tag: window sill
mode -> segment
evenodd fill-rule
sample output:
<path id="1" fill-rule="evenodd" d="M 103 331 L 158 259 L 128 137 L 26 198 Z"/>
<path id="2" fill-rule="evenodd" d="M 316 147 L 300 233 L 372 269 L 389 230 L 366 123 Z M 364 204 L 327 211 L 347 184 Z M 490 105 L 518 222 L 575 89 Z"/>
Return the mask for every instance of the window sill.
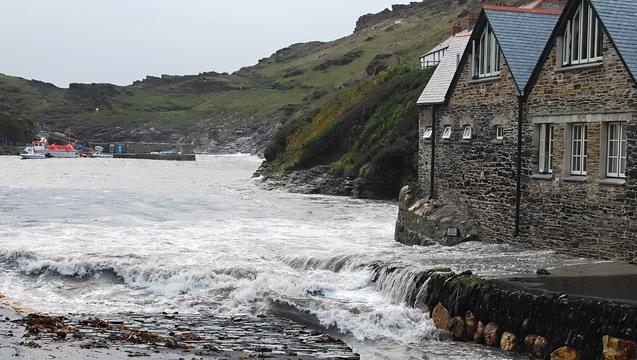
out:
<path id="1" fill-rule="evenodd" d="M 470 84 L 476 84 L 493 82 L 501 80 L 500 79 L 500 74 L 492 76 L 479 78 L 473 78 L 467 82 Z"/>
<path id="2" fill-rule="evenodd" d="M 564 72 L 580 70 L 585 70 L 598 68 L 602 67 L 604 63 L 603 61 L 598 61 L 600 62 L 595 62 L 591 63 L 574 65 L 566 66 L 561 66 L 556 69 L 556 72 Z"/>
<path id="3" fill-rule="evenodd" d="M 566 176 L 568 177 L 564 177 L 563 180 L 564 182 L 579 183 L 583 183 L 588 181 L 588 177 L 586 176 Z"/>
<path id="4" fill-rule="evenodd" d="M 622 186 L 626 184 L 626 180 L 621 178 L 604 178 L 599 180 L 599 184 L 601 185 L 616 186 Z"/>
<path id="5" fill-rule="evenodd" d="M 531 179 L 538 180 L 542 180 L 549 181 L 554 179 L 554 178 L 553 174 L 545 174 L 537 173 L 539 174 L 535 174 L 531 175 Z"/>
<path id="6" fill-rule="evenodd" d="M 491 144 L 497 145 L 501 145 L 504 144 L 504 139 L 497 139 L 495 140 L 491 140 Z"/>
<path id="7" fill-rule="evenodd" d="M 471 144 L 472 140 L 471 142 L 471 139 L 462 139 L 461 138 L 460 143 L 465 144 Z"/>

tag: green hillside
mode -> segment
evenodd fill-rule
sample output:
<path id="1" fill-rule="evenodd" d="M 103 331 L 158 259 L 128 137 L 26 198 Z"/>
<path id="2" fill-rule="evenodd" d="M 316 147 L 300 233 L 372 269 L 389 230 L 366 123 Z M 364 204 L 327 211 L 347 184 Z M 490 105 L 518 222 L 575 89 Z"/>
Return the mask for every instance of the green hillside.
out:
<path id="1" fill-rule="evenodd" d="M 389 68 L 415 67 L 421 54 L 448 36 L 452 25 L 467 16 L 468 11 L 484 3 L 477 0 L 425 0 L 421 3 L 397 6 L 394 10 L 361 18 L 354 34 L 331 42 L 313 42 L 293 45 L 277 52 L 254 66 L 243 68 L 232 74 L 210 72 L 189 76 L 150 77 L 126 87 L 103 84 L 73 84 L 67 89 L 61 89 L 49 84 L 0 75 L 0 141 L 6 137 L 11 142 L 21 142 L 40 129 L 65 132 L 70 128 L 75 138 L 99 141 L 174 141 L 193 142 L 201 151 L 220 152 L 261 152 L 281 125 L 295 123 L 320 107 L 338 91 L 351 86 L 356 87 Z M 349 163 L 359 161 L 342 159 L 341 171 L 349 171 Z M 293 163 L 285 160 L 286 167 Z"/>

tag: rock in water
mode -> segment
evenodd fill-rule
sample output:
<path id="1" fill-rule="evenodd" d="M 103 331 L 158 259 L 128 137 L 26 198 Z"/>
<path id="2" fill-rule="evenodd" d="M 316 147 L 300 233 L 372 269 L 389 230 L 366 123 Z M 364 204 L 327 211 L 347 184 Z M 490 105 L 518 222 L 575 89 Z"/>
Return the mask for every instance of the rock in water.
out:
<path id="1" fill-rule="evenodd" d="M 477 320 L 475 316 L 471 311 L 467 311 L 465 318 L 465 329 L 467 336 L 470 340 L 474 340 L 474 339 L 478 326 Z"/>
<path id="2" fill-rule="evenodd" d="M 550 359 L 553 360 L 580 360 L 580 359 L 579 355 L 575 349 L 568 347 L 561 347 L 553 352 L 551 355 Z"/>
<path id="3" fill-rule="evenodd" d="M 500 346 L 501 350 L 506 351 L 512 351 L 516 349 L 517 343 L 517 338 L 513 333 L 509 332 L 504 332 L 501 337 Z"/>
<path id="4" fill-rule="evenodd" d="M 498 325 L 494 323 L 490 323 L 485 326 L 484 334 L 485 344 L 489 346 L 496 346 L 498 343 L 500 330 Z"/>
<path id="5" fill-rule="evenodd" d="M 479 320 L 473 339 L 474 342 L 479 344 L 484 343 L 485 328 L 484 324 L 480 321 Z"/>
<path id="6" fill-rule="evenodd" d="M 603 344 L 603 360 L 633 360 L 637 359 L 637 342 L 615 338 L 608 336 L 604 336 L 602 340 Z"/>
<path id="7" fill-rule="evenodd" d="M 451 321 L 450 316 L 446 308 L 440 303 L 434 307 L 432 314 L 432 318 L 437 329 L 442 330 L 448 332 L 450 331 L 450 325 Z"/>
<path id="8" fill-rule="evenodd" d="M 525 343 L 527 351 L 537 357 L 543 358 L 545 354 L 548 347 L 548 343 L 547 339 L 541 336 L 535 335 L 530 335 L 525 338 Z"/>
<path id="9" fill-rule="evenodd" d="M 462 317 L 458 316 L 451 319 L 450 326 L 450 331 L 452 335 L 455 339 L 463 339 L 465 334 L 465 323 Z"/>

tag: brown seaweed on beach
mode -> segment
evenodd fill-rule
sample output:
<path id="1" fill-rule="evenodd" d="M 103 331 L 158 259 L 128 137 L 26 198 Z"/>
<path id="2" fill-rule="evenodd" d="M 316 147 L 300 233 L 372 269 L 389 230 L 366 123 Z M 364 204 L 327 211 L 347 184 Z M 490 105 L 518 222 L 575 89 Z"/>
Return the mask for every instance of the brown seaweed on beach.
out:
<path id="1" fill-rule="evenodd" d="M 75 331 L 74 327 L 65 322 L 66 318 L 59 316 L 52 316 L 36 314 L 29 314 L 16 322 L 23 323 L 28 333 L 32 334 L 47 333 L 55 333 L 59 334 L 64 333 L 72 333 Z"/>

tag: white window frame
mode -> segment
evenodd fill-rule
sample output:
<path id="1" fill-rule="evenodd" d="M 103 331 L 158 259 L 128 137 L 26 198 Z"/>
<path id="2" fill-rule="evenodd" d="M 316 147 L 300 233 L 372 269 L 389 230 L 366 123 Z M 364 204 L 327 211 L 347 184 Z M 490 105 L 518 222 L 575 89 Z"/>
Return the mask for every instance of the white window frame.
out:
<path id="1" fill-rule="evenodd" d="M 571 128 L 571 165 L 570 174 L 576 176 L 587 176 L 588 145 L 588 123 L 574 123 Z"/>
<path id="2" fill-rule="evenodd" d="M 452 129 L 451 126 L 445 126 L 442 135 L 442 139 L 447 140 L 451 138 Z"/>
<path id="3" fill-rule="evenodd" d="M 499 45 L 491 28 L 487 24 L 477 44 L 475 39 L 472 43 L 472 74 L 473 78 L 481 78 L 494 77 L 500 75 L 500 56 Z"/>
<path id="4" fill-rule="evenodd" d="M 431 139 L 433 134 L 433 128 L 431 127 L 427 127 L 424 132 L 423 137 L 425 139 Z"/>
<path id="5" fill-rule="evenodd" d="M 626 166 L 627 141 L 626 126 L 627 122 L 607 122 L 606 157 L 606 177 L 611 178 L 625 178 Z"/>
<path id="6" fill-rule="evenodd" d="M 553 160 L 554 138 L 554 126 L 551 124 L 540 124 L 539 127 L 538 166 L 539 173 L 546 174 L 553 174 Z"/>
<path id="7" fill-rule="evenodd" d="M 585 64 L 599 62 L 603 60 L 601 44 L 603 40 L 603 34 L 601 24 L 595 15 L 591 6 L 582 1 L 580 5 L 573 16 L 568 22 L 562 37 L 562 66 L 568 66 Z"/>
<path id="8" fill-rule="evenodd" d="M 496 129 L 496 140 L 503 140 L 504 138 L 504 127 L 500 125 L 497 125 L 495 131 Z"/>
<path id="9" fill-rule="evenodd" d="M 463 130 L 463 140 L 471 140 L 472 136 L 472 128 L 470 125 L 466 125 Z"/>

